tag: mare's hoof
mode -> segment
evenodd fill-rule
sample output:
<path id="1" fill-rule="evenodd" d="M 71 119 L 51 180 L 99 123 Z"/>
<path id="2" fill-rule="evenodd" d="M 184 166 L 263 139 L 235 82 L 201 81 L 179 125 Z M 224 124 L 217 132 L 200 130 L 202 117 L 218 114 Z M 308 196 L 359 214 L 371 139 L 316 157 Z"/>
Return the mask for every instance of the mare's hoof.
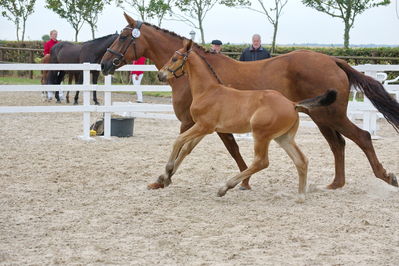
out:
<path id="1" fill-rule="evenodd" d="M 390 184 L 393 186 L 398 187 L 398 182 L 396 177 L 393 173 L 389 173 L 388 176 L 390 179 Z"/>
<path id="2" fill-rule="evenodd" d="M 156 183 L 151 183 L 153 184 L 149 184 L 147 187 L 147 189 L 152 190 L 163 188 L 165 187 L 164 184 Z"/>
<path id="3" fill-rule="evenodd" d="M 56 103 L 61 103 L 61 101 L 59 100 L 57 100 Z"/>
<path id="4" fill-rule="evenodd" d="M 334 182 L 332 183 L 326 187 L 327 189 L 334 190 L 340 188 L 342 188 L 344 185 L 344 183 L 340 184 L 334 183 Z"/>
<path id="5" fill-rule="evenodd" d="M 78 105 L 78 102 L 74 102 L 73 105 Z"/>
<path id="6" fill-rule="evenodd" d="M 101 104 L 97 101 L 95 101 L 94 103 L 95 105 L 99 105 Z"/>

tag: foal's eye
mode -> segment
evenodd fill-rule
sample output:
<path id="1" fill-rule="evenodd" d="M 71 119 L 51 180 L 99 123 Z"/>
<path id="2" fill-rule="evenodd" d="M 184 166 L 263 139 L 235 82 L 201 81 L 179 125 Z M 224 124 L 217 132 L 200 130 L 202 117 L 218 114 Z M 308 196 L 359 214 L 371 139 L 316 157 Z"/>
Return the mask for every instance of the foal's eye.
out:
<path id="1" fill-rule="evenodd" d="M 177 60 L 177 58 L 172 58 L 172 62 L 176 62 Z"/>

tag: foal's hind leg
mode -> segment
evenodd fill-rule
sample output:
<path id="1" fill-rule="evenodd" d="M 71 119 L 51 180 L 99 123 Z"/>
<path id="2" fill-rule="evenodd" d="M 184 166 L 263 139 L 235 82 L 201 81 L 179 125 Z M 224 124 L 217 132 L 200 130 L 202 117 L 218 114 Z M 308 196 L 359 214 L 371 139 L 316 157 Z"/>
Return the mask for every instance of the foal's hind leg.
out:
<path id="1" fill-rule="evenodd" d="M 305 199 L 306 187 L 307 181 L 307 177 L 308 161 L 306 157 L 298 147 L 295 142 L 294 136 L 296 132 L 296 128 L 287 133 L 275 139 L 275 140 L 286 152 L 292 160 L 296 166 L 299 178 L 299 184 L 298 191 L 299 195 L 298 202 L 303 202 Z"/>
<path id="2" fill-rule="evenodd" d="M 224 186 L 220 188 L 217 195 L 220 197 L 224 196 L 228 190 L 234 188 L 238 183 L 247 178 L 253 174 L 263 169 L 267 168 L 269 164 L 268 153 L 268 148 L 270 143 L 270 139 L 256 138 L 254 133 L 254 146 L 255 156 L 253 161 L 251 165 L 245 170 L 241 172 L 229 180 L 227 182 Z"/>
<path id="3" fill-rule="evenodd" d="M 342 134 L 350 139 L 356 143 L 363 151 L 366 155 L 376 177 L 381 179 L 389 184 L 393 186 L 398 187 L 398 181 L 393 173 L 387 173 L 383 166 L 379 161 L 376 155 L 372 142 L 371 138 L 370 133 L 366 131 L 361 129 L 354 124 L 345 116 L 345 117 L 341 119 L 341 123 L 339 125 L 340 128 L 338 129 Z"/>
<path id="4" fill-rule="evenodd" d="M 218 133 L 219 136 L 223 142 L 230 154 L 236 162 L 241 172 L 247 169 L 248 168 L 240 153 L 239 148 L 233 134 L 227 133 Z M 250 190 L 251 188 L 249 184 L 249 182 L 250 176 L 242 181 L 240 188 L 242 190 Z"/>

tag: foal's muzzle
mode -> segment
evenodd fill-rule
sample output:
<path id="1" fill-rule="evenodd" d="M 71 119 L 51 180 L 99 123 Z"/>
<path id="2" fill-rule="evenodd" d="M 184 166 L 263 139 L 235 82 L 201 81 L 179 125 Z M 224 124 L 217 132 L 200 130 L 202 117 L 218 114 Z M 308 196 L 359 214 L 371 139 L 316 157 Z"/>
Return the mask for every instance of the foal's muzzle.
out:
<path id="1" fill-rule="evenodd" d="M 164 82 L 168 81 L 167 80 L 167 76 L 164 72 L 160 71 L 159 71 L 157 75 L 159 80 L 159 81 Z"/>

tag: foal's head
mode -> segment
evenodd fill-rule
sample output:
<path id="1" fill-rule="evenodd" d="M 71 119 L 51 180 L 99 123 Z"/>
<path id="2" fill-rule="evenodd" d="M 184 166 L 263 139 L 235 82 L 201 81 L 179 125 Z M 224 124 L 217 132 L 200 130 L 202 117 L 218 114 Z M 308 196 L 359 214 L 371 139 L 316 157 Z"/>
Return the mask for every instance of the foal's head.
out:
<path id="1" fill-rule="evenodd" d="M 192 50 L 193 42 L 192 40 L 184 40 L 183 43 L 183 48 L 180 49 L 176 51 L 166 64 L 160 69 L 158 73 L 158 77 L 160 81 L 166 81 L 174 77 L 178 78 L 184 75 L 185 74 L 184 69 L 184 67 L 188 59 L 189 54 Z"/>
<path id="2" fill-rule="evenodd" d="M 141 34 L 140 27 L 141 29 L 142 22 L 136 21 L 128 15 L 124 13 L 125 18 L 128 24 L 122 31 L 119 36 L 112 44 L 107 50 L 103 57 L 101 61 L 101 68 L 104 75 L 113 74 L 116 69 L 126 64 L 132 63 L 132 61 L 137 59 L 144 55 L 144 52 L 146 45 L 145 41 L 143 37 L 140 38 Z M 140 42 L 136 41 L 140 39 Z"/>

